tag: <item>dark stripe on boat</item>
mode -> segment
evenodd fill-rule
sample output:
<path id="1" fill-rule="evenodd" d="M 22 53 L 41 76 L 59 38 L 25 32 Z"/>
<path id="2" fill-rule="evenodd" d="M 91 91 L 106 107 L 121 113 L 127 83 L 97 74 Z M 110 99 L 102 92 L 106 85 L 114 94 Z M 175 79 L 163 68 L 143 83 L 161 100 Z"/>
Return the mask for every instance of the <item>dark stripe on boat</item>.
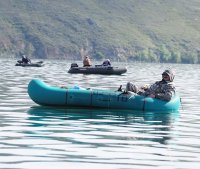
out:
<path id="1" fill-rule="evenodd" d="M 143 111 L 145 111 L 145 105 L 146 101 L 144 96 L 143 107 Z"/>
<path id="2" fill-rule="evenodd" d="M 65 103 L 67 106 L 67 102 L 68 98 L 67 100 L 68 94 L 68 88 L 66 91 L 66 96 Z"/>
<path id="3" fill-rule="evenodd" d="M 93 91 L 91 91 L 91 97 L 90 102 L 90 106 L 92 106 L 93 93 Z"/>

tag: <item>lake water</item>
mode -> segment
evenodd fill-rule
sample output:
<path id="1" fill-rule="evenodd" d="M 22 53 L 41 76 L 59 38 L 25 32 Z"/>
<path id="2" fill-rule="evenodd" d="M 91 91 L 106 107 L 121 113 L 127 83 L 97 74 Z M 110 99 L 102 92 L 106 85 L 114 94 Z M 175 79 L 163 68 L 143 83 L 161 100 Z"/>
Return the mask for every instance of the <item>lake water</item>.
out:
<path id="1" fill-rule="evenodd" d="M 167 64 L 133 63 L 122 63 L 123 66 L 127 66 L 128 70 L 126 74 L 120 76 L 114 75 L 107 76 L 103 75 L 96 75 L 68 74 L 67 71 L 70 66 L 70 61 L 61 61 L 45 60 L 45 66 L 40 68 L 26 67 L 15 67 L 15 60 L 0 60 L 0 168 L 5 169 L 41 169 L 45 168 L 52 169 L 61 169 L 65 167 L 72 169 L 94 168 L 117 169 L 141 169 L 152 168 L 183 169 L 200 168 L 200 84 L 200 65 Z M 176 73 L 175 80 L 176 88 L 182 99 L 182 106 L 180 111 L 167 113 L 159 112 L 144 112 L 116 110 L 84 109 L 72 108 L 60 109 L 40 107 L 33 102 L 29 97 L 27 93 L 27 85 L 31 79 L 36 78 L 43 80 L 50 85 L 55 86 L 69 86 L 78 85 L 82 87 L 109 89 L 115 90 L 122 84 L 124 87 L 127 81 L 131 81 L 139 85 L 153 82 L 161 79 L 161 74 L 165 68 L 173 68 Z M 120 63 L 112 63 L 116 66 Z"/>

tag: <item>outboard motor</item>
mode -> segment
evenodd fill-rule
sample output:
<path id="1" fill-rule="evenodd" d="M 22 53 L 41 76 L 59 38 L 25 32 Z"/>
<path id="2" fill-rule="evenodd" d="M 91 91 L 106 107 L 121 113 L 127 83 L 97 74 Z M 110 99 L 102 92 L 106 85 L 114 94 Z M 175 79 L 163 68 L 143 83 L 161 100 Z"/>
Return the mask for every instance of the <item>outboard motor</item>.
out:
<path id="1" fill-rule="evenodd" d="M 78 64 L 76 63 L 72 63 L 71 66 L 71 68 L 78 67 Z"/>

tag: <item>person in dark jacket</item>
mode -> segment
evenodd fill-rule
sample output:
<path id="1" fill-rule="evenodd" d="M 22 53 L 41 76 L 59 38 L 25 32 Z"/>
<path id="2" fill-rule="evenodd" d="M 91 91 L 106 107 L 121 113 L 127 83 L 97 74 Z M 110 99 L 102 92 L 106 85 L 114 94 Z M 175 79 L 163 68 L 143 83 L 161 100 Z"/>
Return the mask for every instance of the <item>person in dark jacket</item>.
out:
<path id="1" fill-rule="evenodd" d="M 22 56 L 22 63 L 29 64 L 27 63 L 31 63 L 31 61 L 27 56 L 23 55 Z"/>
<path id="2" fill-rule="evenodd" d="M 137 86 L 130 82 L 127 83 L 125 93 L 133 92 L 139 95 L 147 96 L 148 97 L 155 98 L 167 101 L 170 101 L 173 96 L 174 96 L 175 92 L 175 87 L 173 81 L 175 76 L 172 70 L 165 70 L 162 74 L 162 80 L 160 81 L 158 81 L 153 84 L 148 86 L 148 85 L 143 86 L 139 88 Z"/>
<path id="3" fill-rule="evenodd" d="M 111 66 L 111 63 L 109 59 L 106 59 L 103 63 L 102 65 L 105 66 Z"/>

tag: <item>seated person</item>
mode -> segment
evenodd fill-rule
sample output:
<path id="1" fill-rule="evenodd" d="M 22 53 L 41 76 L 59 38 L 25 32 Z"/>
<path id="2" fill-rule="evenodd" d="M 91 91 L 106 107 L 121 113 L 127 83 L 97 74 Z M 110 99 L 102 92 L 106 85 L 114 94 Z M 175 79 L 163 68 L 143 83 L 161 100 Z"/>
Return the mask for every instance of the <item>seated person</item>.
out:
<path id="1" fill-rule="evenodd" d="M 22 63 L 26 63 L 25 64 L 31 63 L 31 60 L 27 57 L 24 55 L 22 55 Z"/>
<path id="2" fill-rule="evenodd" d="M 85 56 L 84 60 L 83 61 L 83 65 L 84 67 L 88 66 L 92 66 L 91 60 L 90 60 L 89 56 Z"/>
<path id="3" fill-rule="evenodd" d="M 155 82 L 155 83 L 149 86 L 144 86 L 139 88 L 135 85 L 130 82 L 127 83 L 125 92 L 123 93 L 133 92 L 139 95 L 147 96 L 148 97 L 155 98 L 167 101 L 170 101 L 173 96 L 174 96 L 175 92 L 175 87 L 173 83 L 174 77 L 174 75 L 172 71 L 170 70 L 165 70 L 162 74 L 162 80 L 160 81 Z M 120 89 L 121 91 L 121 87 L 120 85 Z"/>
<path id="4" fill-rule="evenodd" d="M 110 60 L 108 59 L 106 59 L 103 63 L 102 65 L 105 66 L 111 66 Z"/>

